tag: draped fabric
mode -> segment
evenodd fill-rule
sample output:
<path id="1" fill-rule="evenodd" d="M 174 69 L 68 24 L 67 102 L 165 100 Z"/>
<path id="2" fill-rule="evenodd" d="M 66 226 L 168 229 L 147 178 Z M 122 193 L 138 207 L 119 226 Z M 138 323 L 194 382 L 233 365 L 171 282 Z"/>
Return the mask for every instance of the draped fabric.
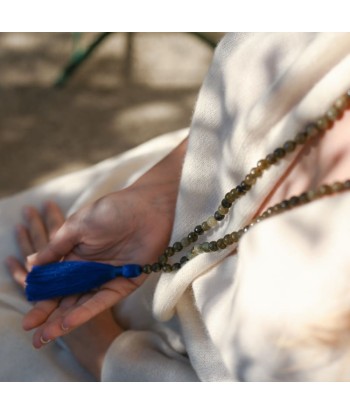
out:
<path id="1" fill-rule="evenodd" d="M 347 339 L 333 347 L 315 340 L 309 329 L 318 327 L 323 333 L 332 327 L 332 318 L 347 313 L 350 261 L 346 249 L 350 227 L 347 217 L 350 205 L 350 195 L 343 193 L 278 215 L 258 225 L 243 236 L 238 248 L 234 245 L 216 253 L 199 255 L 174 274 L 153 275 L 135 292 L 115 308 L 116 316 L 127 330 L 112 343 L 104 360 L 102 381 L 199 381 L 312 380 L 345 380 L 349 377 L 347 367 L 348 354 Z M 273 34 L 228 34 L 218 46 L 211 66 L 200 92 L 191 125 L 189 144 L 183 167 L 171 241 L 175 242 L 213 214 L 225 193 L 240 182 L 257 161 L 295 135 L 309 121 L 323 114 L 337 97 L 350 87 L 350 34 L 281 33 Z M 2 201 L 0 205 L 0 257 L 16 252 L 11 228 L 19 219 L 21 205 L 28 203 L 37 204 L 48 197 L 56 199 L 67 213 L 111 191 L 125 187 L 172 150 L 186 135 L 185 130 L 156 139 L 120 156 L 81 172 L 70 175 Z M 89 376 L 79 368 L 67 349 L 57 342 L 38 352 L 31 349 L 29 336 L 20 330 L 21 315 L 30 308 L 2 268 L 0 279 L 0 354 L 1 362 L 0 379 L 8 380 L 71 380 L 90 380 Z M 238 202 L 219 226 L 202 237 L 215 240 L 246 225 L 297 156 L 297 152 L 268 170 L 247 195 Z"/>

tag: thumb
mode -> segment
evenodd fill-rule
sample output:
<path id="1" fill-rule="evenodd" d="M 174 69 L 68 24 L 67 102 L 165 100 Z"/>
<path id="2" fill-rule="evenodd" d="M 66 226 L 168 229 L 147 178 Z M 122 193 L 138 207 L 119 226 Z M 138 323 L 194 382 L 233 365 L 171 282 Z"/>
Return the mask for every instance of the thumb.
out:
<path id="1" fill-rule="evenodd" d="M 79 236 L 66 221 L 56 233 L 52 240 L 42 249 L 36 253 L 31 255 L 27 257 L 27 264 L 29 268 L 35 265 L 42 265 L 53 262 L 58 262 L 65 256 L 70 253 L 79 241 Z"/>

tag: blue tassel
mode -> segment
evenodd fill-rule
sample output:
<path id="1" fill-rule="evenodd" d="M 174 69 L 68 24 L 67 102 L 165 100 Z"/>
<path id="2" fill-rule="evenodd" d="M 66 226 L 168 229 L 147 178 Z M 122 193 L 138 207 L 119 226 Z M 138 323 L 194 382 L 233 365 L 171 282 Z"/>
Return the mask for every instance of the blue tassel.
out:
<path id="1" fill-rule="evenodd" d="M 68 261 L 64 262 L 53 263 L 41 266 L 34 266 L 32 270 L 27 276 L 25 291 L 28 301 L 38 301 L 56 297 L 87 292 L 102 285 L 118 276 L 122 276 L 126 278 L 131 278 L 139 276 L 142 272 L 142 268 L 140 265 L 132 264 L 117 266 L 95 262 L 86 261 Z"/>

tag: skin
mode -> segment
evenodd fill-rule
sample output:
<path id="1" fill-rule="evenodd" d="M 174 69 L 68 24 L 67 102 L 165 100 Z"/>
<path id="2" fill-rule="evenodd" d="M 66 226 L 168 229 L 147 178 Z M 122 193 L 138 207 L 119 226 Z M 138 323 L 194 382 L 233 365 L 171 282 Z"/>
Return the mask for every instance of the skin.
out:
<path id="1" fill-rule="evenodd" d="M 17 226 L 18 241 L 24 258 L 36 252 L 25 265 L 15 258 L 9 258 L 7 263 L 14 278 L 22 286 L 30 265 L 48 263 L 63 258 L 93 260 L 117 265 L 130 262 L 146 263 L 154 260 L 167 246 L 174 218 L 174 212 L 181 168 L 187 142 L 185 141 L 170 155 L 128 189 L 108 195 L 93 204 L 82 209 L 65 221 L 62 214 L 54 203 L 48 204 L 42 216 L 33 208 L 26 208 L 27 227 Z M 110 308 L 122 298 L 128 295 L 142 283 L 145 275 L 133 280 L 116 280 L 104 285 L 98 292 L 82 296 L 72 296 L 62 299 L 38 302 L 24 319 L 23 326 L 27 331 L 36 328 L 33 338 L 33 346 L 39 348 L 47 341 L 69 333 L 65 338 L 79 362 L 99 378 L 103 359 L 111 343 L 123 330 L 113 319 Z M 304 147 L 295 161 L 257 210 L 257 215 L 268 207 L 285 199 L 321 184 L 350 179 L 350 151 L 348 133 L 350 129 L 350 110 L 317 142 Z M 90 340 L 99 339 L 95 343 Z"/>
<path id="2" fill-rule="evenodd" d="M 117 265 L 128 263 L 138 263 L 143 264 L 155 261 L 168 245 L 173 224 L 176 200 L 183 161 L 187 146 L 186 139 L 175 150 L 162 160 L 129 188 L 105 196 L 94 203 L 83 208 L 65 220 L 58 206 L 53 202 L 47 203 L 42 214 L 32 207 L 27 207 L 23 210 L 27 226 L 17 225 L 17 239 L 23 255 L 23 260 L 12 257 L 7 258 L 7 265 L 15 281 L 23 286 L 28 271 L 33 266 L 61 260 L 90 260 Z M 99 380 L 104 357 L 112 341 L 124 330 L 114 321 L 111 311 L 112 307 L 139 287 L 147 276 L 143 273 L 140 277 L 132 279 L 119 278 L 102 285 L 99 290 L 83 295 L 77 295 L 37 302 L 23 320 L 23 329 L 28 330 L 34 329 L 33 346 L 39 349 L 58 337 L 63 336 L 79 362 Z"/>
<path id="3" fill-rule="evenodd" d="M 80 327 L 65 336 L 65 342 L 76 357 L 79 363 L 94 375 L 98 381 L 100 378 L 101 370 L 104 357 L 110 345 L 117 336 L 123 332 L 123 330 L 113 317 L 111 309 L 107 309 Z M 32 254 L 45 247 L 54 236 L 57 231 L 64 222 L 64 216 L 58 205 L 55 202 L 49 201 L 44 204 L 42 212 L 32 207 L 25 207 L 24 212 L 26 226 L 20 225 L 17 226 L 17 239 L 24 258 L 29 255 Z M 8 257 L 6 263 L 15 281 L 24 289 L 26 276 L 28 272 L 28 266 L 16 258 Z M 60 307 L 68 310 L 75 302 L 75 296 L 65 298 L 60 301 Z M 84 301 L 83 295 L 78 301 Z"/>

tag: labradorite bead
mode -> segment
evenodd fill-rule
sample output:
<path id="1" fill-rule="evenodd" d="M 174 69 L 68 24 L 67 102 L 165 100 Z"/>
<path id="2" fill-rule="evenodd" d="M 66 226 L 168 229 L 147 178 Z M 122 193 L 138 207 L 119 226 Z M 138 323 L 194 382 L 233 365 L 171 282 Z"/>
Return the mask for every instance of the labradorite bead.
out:
<path id="1" fill-rule="evenodd" d="M 239 185 L 236 187 L 237 193 L 239 196 L 240 196 L 244 194 L 245 192 L 243 187 L 241 186 L 243 185 Z"/>
<path id="2" fill-rule="evenodd" d="M 242 181 L 241 184 L 236 187 L 236 192 L 237 190 L 238 195 L 242 195 L 246 193 L 246 192 L 250 190 L 251 186 L 252 185 L 250 185 L 244 181 Z"/>
<path id="3" fill-rule="evenodd" d="M 176 242 L 173 244 L 173 248 L 175 252 L 180 252 L 183 248 L 182 244 L 180 242 Z"/>
<path id="4" fill-rule="evenodd" d="M 155 272 L 159 272 L 161 269 L 161 264 L 159 263 L 155 263 L 150 267 L 152 267 L 152 271 Z"/>
<path id="5" fill-rule="evenodd" d="M 238 197 L 233 193 L 232 189 L 231 191 L 225 194 L 225 200 L 226 200 L 230 203 L 232 204 L 236 199 Z"/>
<path id="6" fill-rule="evenodd" d="M 290 207 L 289 205 L 289 201 L 287 200 L 285 200 L 281 202 L 280 205 L 282 210 L 285 210 L 289 208 Z"/>
<path id="7" fill-rule="evenodd" d="M 270 165 L 268 161 L 265 159 L 261 159 L 263 160 L 258 161 L 257 166 L 259 169 L 263 170 L 267 169 Z"/>
<path id="8" fill-rule="evenodd" d="M 210 216 L 207 221 L 208 226 L 211 228 L 216 226 L 217 224 L 217 220 L 212 216 Z"/>
<path id="9" fill-rule="evenodd" d="M 232 202 L 230 202 L 226 199 L 224 199 L 221 201 L 221 205 L 225 208 L 229 209 L 232 205 Z"/>
<path id="10" fill-rule="evenodd" d="M 217 251 L 218 249 L 217 242 L 215 241 L 213 241 L 209 243 L 209 247 L 211 251 Z"/>
<path id="11" fill-rule="evenodd" d="M 320 130 L 313 122 L 306 127 L 306 132 L 308 139 L 312 139 L 320 136 L 321 131 Z"/>
<path id="12" fill-rule="evenodd" d="M 243 232 L 245 233 L 249 230 L 250 226 L 251 225 L 248 225 L 243 228 Z"/>
<path id="13" fill-rule="evenodd" d="M 279 147 L 275 149 L 273 153 L 277 159 L 280 159 L 284 157 L 286 153 L 284 149 L 280 147 Z"/>
<path id="14" fill-rule="evenodd" d="M 225 216 L 221 214 L 217 211 L 216 211 L 214 215 L 214 218 L 218 221 L 219 221 L 223 220 Z"/>
<path id="15" fill-rule="evenodd" d="M 192 232 L 190 232 L 188 236 L 188 238 L 190 242 L 194 242 L 197 241 L 198 237 L 198 235 L 196 233 Z"/>
<path id="16" fill-rule="evenodd" d="M 210 250 L 209 243 L 207 242 L 205 242 L 201 244 L 201 247 L 202 251 L 208 253 L 206 252 L 210 252 Z"/>
<path id="17" fill-rule="evenodd" d="M 257 178 L 261 176 L 262 175 L 262 171 L 261 168 L 257 167 L 255 167 L 251 169 L 250 174 L 255 178 Z"/>
<path id="18" fill-rule="evenodd" d="M 274 205 L 272 208 L 274 214 L 278 213 L 281 211 L 281 207 L 280 204 L 276 204 L 278 205 Z"/>
<path id="19" fill-rule="evenodd" d="M 181 264 L 179 263 L 174 263 L 171 268 L 172 268 L 172 271 L 176 271 L 180 269 L 181 268 Z"/>
<path id="20" fill-rule="evenodd" d="M 165 254 L 163 254 L 158 257 L 158 262 L 161 263 L 166 263 L 168 258 Z"/>
<path id="21" fill-rule="evenodd" d="M 245 233 L 243 229 L 241 229 L 237 232 L 238 236 L 238 239 L 240 239 L 243 235 Z"/>
<path id="22" fill-rule="evenodd" d="M 328 118 L 327 116 L 324 116 L 320 118 L 316 121 L 317 128 L 322 131 L 324 131 L 328 129 L 332 124 L 332 123 Z"/>
<path id="23" fill-rule="evenodd" d="M 171 272 L 172 270 L 172 266 L 169 264 L 163 264 L 162 267 L 163 272 Z"/>
<path id="24" fill-rule="evenodd" d="M 242 183 L 240 185 L 244 192 L 245 193 L 251 189 L 251 185 L 250 185 L 244 181 L 242 181 Z"/>
<path id="25" fill-rule="evenodd" d="M 225 249 L 226 247 L 226 245 L 223 238 L 221 238 L 217 241 L 217 245 L 219 249 Z"/>
<path id="26" fill-rule="evenodd" d="M 228 235 L 225 235 L 223 239 L 225 243 L 227 246 L 233 244 L 233 242 L 234 242 L 231 234 L 226 234 Z"/>
<path id="27" fill-rule="evenodd" d="M 325 185 L 321 185 L 318 190 L 321 195 L 327 195 L 332 193 L 332 191 L 331 186 L 323 184 Z"/>
<path id="28" fill-rule="evenodd" d="M 224 208 L 224 207 L 220 205 L 218 208 L 218 212 L 223 215 L 226 215 L 228 212 L 229 211 L 228 208 Z"/>
<path id="29" fill-rule="evenodd" d="M 344 188 L 346 189 L 350 189 L 350 180 L 346 180 L 344 183 Z"/>
<path id="30" fill-rule="evenodd" d="M 187 256 L 182 256 L 184 257 L 181 257 L 180 261 L 180 265 L 181 263 L 182 265 L 186 263 L 187 261 L 188 263 L 188 259 Z"/>
<path id="31" fill-rule="evenodd" d="M 341 115 L 341 111 L 335 106 L 333 106 L 327 111 L 326 116 L 331 122 L 332 122 L 336 121 Z"/>
<path id="32" fill-rule="evenodd" d="M 190 244 L 190 242 L 187 237 L 186 237 L 182 239 L 181 242 L 182 246 L 184 247 L 188 247 Z"/>
<path id="33" fill-rule="evenodd" d="M 331 185 L 331 187 L 332 191 L 337 192 L 343 190 L 343 188 L 344 188 L 342 183 L 341 182 L 337 182 Z"/>
<path id="34" fill-rule="evenodd" d="M 202 226 L 203 231 L 207 231 L 211 228 L 210 227 L 207 222 L 203 222 L 201 226 Z"/>
<path id="35" fill-rule="evenodd" d="M 299 199 L 300 203 L 307 203 L 309 200 L 306 192 L 303 192 L 300 196 L 299 194 Z"/>
<path id="36" fill-rule="evenodd" d="M 315 190 L 311 190 L 306 193 L 307 195 L 308 200 L 311 201 L 315 199 L 317 195 L 316 191 Z"/>
<path id="37" fill-rule="evenodd" d="M 152 268 L 151 265 L 147 264 L 143 266 L 142 271 L 143 273 L 150 274 L 152 272 Z"/>
<path id="38" fill-rule="evenodd" d="M 301 145 L 305 144 L 308 138 L 306 131 L 302 132 L 299 132 L 296 136 L 294 141 L 295 141 L 297 145 Z"/>
<path id="39" fill-rule="evenodd" d="M 168 258 L 174 255 L 175 253 L 175 251 L 173 247 L 169 247 L 165 250 L 165 254 Z"/>
<path id="40" fill-rule="evenodd" d="M 266 161 L 270 164 L 268 165 L 271 165 L 277 162 L 277 158 L 275 154 L 273 152 L 272 154 L 268 154 L 266 157 Z"/>
<path id="41" fill-rule="evenodd" d="M 295 196 L 294 196 L 289 199 L 289 203 L 290 207 L 294 207 L 298 205 L 299 203 L 299 197 Z"/>
<path id="42" fill-rule="evenodd" d="M 345 94 L 344 95 L 340 97 L 335 101 L 334 106 L 338 109 L 343 112 L 347 107 L 349 102 L 348 100 L 348 96 L 349 95 Z"/>
<path id="43" fill-rule="evenodd" d="M 230 193 L 234 198 L 235 201 L 238 197 L 239 198 L 240 195 L 236 187 L 230 190 Z"/>
<path id="44" fill-rule="evenodd" d="M 195 233 L 199 235 L 201 235 L 205 232 L 204 231 L 201 225 L 197 225 L 194 230 Z"/>
<path id="45" fill-rule="evenodd" d="M 244 180 L 245 183 L 249 185 L 252 185 L 256 182 L 256 178 L 251 174 L 247 174 Z"/>
<path id="46" fill-rule="evenodd" d="M 289 140 L 284 143 L 283 148 L 287 153 L 292 152 L 295 150 L 296 145 L 295 141 Z"/>
<path id="47" fill-rule="evenodd" d="M 266 211 L 266 214 L 269 216 L 273 214 L 273 212 L 272 208 L 268 208 Z"/>
<path id="48" fill-rule="evenodd" d="M 233 242 L 237 242 L 239 238 L 238 233 L 239 232 L 233 232 L 232 231 L 231 236 L 233 240 Z"/>

